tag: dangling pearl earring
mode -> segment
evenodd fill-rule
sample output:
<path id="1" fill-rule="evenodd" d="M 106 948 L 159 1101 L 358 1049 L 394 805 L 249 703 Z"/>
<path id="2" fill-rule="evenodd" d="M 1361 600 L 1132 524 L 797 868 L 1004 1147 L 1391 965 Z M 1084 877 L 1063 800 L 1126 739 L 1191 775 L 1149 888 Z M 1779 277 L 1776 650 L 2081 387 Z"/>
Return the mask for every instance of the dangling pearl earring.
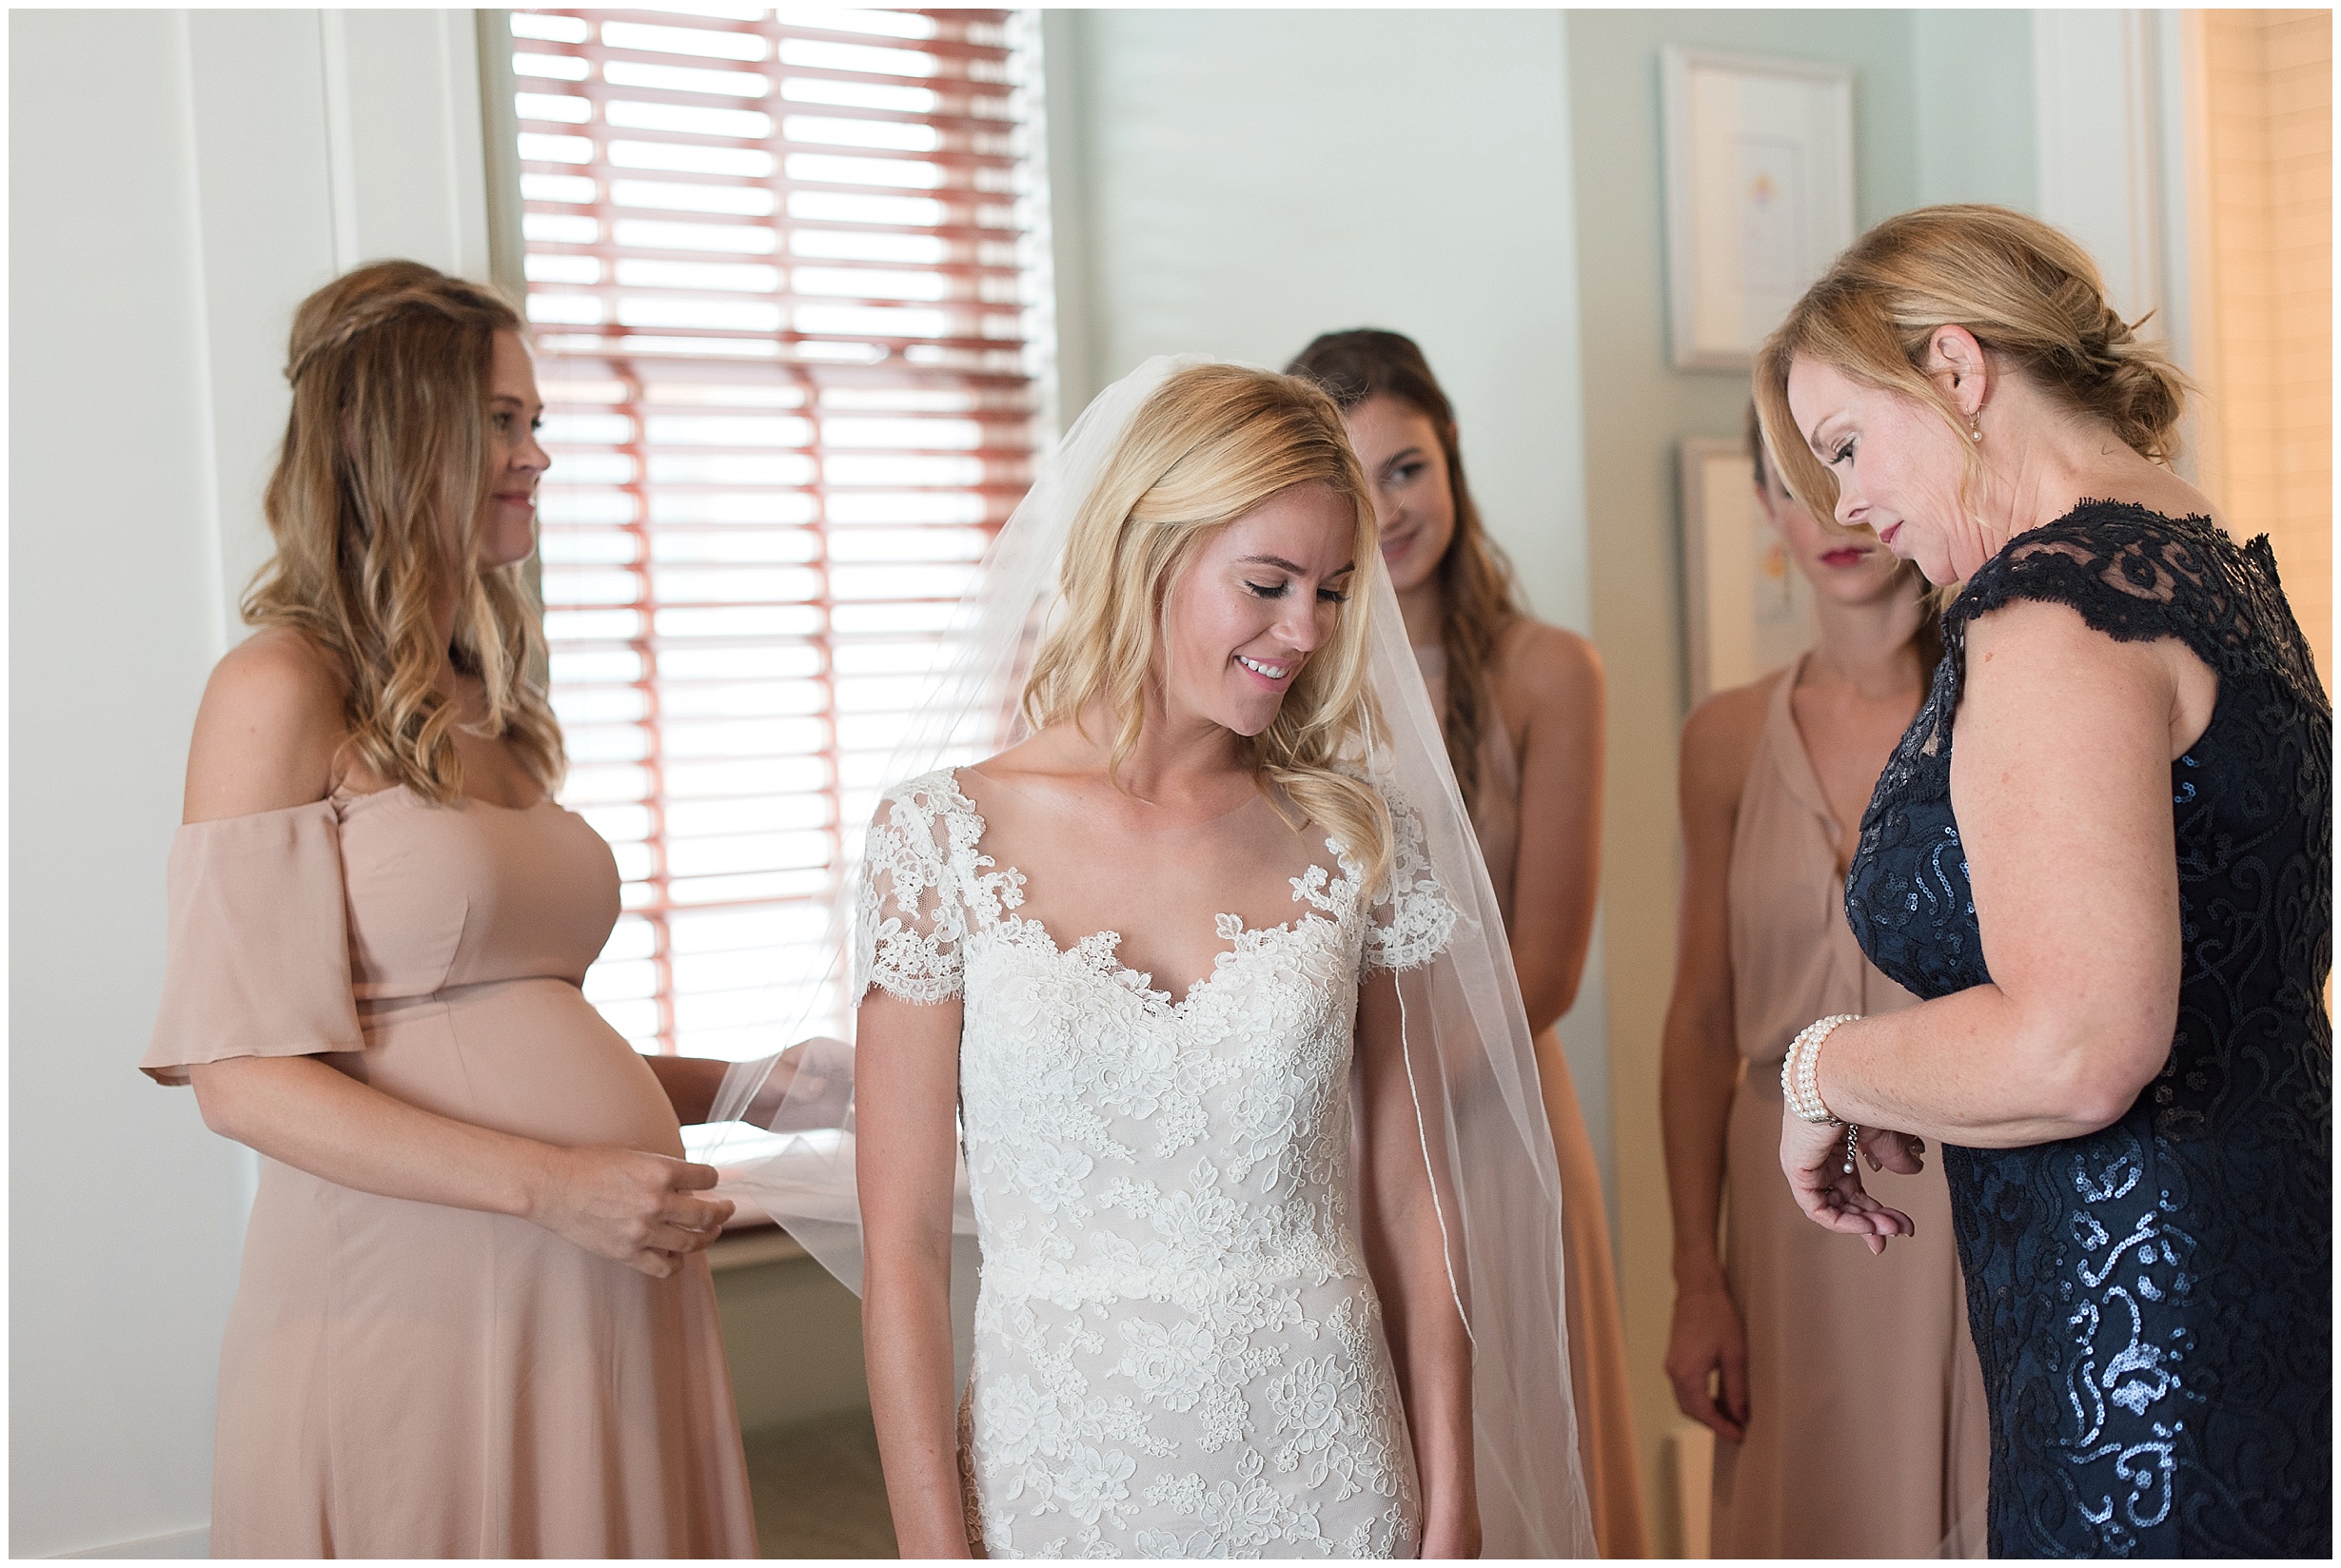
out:
<path id="1" fill-rule="evenodd" d="M 1976 416 L 1971 417 L 1971 441 L 1980 442 L 1983 438 L 1979 428 L 1979 413 Z"/>

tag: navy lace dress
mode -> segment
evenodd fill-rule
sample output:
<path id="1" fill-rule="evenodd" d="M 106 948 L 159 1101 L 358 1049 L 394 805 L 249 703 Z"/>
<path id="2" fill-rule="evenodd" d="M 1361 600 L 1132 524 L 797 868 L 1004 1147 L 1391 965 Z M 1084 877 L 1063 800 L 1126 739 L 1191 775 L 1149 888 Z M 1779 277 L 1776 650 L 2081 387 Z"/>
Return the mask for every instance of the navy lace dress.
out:
<path id="1" fill-rule="evenodd" d="M 2062 602 L 2117 640 L 2177 637 L 2219 675 L 2217 701 L 2204 735 L 2171 769 L 2184 951 L 2176 1029 L 2169 1061 L 2123 1118 L 2094 1135 L 2030 1147 L 1941 1150 L 1992 1421 L 1989 1541 L 1992 1556 L 2330 1556 L 2331 1540 L 2331 1028 L 2321 993 L 2331 964 L 2331 710 L 2263 538 L 2241 547 L 2207 519 L 2174 520 L 2131 505 L 2094 502 L 2016 539 L 1977 573 L 1945 616 L 1946 648 L 1928 698 L 1879 780 L 1847 882 L 1847 912 L 1861 946 L 1882 971 L 1926 1000 L 1989 982 L 1949 785 L 1968 620 L 2019 598 Z"/>

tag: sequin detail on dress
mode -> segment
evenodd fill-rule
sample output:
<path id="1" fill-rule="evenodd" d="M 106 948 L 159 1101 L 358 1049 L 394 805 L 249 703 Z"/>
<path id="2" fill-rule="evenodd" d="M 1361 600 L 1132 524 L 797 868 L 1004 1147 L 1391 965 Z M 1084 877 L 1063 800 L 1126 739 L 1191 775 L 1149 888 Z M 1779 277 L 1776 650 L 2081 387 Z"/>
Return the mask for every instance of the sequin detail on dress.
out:
<path id="1" fill-rule="evenodd" d="M 2095 1135 L 2021 1148 L 1942 1151 L 1994 1429 L 1990 1542 L 1992 1556 L 2329 1556 L 2331 1536 L 2331 1029 L 2321 997 L 2331 960 L 2331 710 L 2262 538 L 2240 547 L 2207 519 L 2171 519 L 2131 505 L 2091 501 L 2054 524 L 2022 535 L 1977 573 L 1945 617 L 1946 650 L 1929 696 L 1879 782 L 1847 882 L 1847 912 L 1860 944 L 1882 971 L 1925 999 L 1989 982 L 1949 788 L 1968 621 L 2018 598 L 2061 602 L 2118 640 L 2178 637 L 2219 676 L 2212 721 L 2172 772 L 2183 951 L 2177 1026 L 2169 1061 L 2126 1114 Z"/>

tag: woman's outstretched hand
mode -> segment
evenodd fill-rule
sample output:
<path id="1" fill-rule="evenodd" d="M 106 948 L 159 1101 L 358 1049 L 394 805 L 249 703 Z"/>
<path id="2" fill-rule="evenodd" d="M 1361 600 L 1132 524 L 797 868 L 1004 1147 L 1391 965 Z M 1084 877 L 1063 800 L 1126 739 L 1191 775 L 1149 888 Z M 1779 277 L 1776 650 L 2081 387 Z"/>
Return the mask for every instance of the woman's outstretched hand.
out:
<path id="1" fill-rule="evenodd" d="M 1887 1237 L 1913 1235 L 1916 1227 L 1908 1215 L 1879 1203 L 1865 1191 L 1859 1169 L 1847 1171 L 1845 1132 L 1842 1127 L 1804 1121 L 1783 1107 L 1780 1161 L 1797 1205 L 1813 1222 L 1838 1233 L 1861 1236 L 1873 1254 L 1883 1253 Z M 1873 1167 L 1909 1174 L 1919 1168 L 1919 1141 L 1898 1133 L 1864 1129 L 1860 1144 Z"/>
<path id="2" fill-rule="evenodd" d="M 730 1201 L 692 1196 L 716 1186 L 719 1175 L 712 1166 L 634 1149 L 603 1147 L 547 1147 L 524 1214 L 530 1221 L 594 1254 L 620 1262 L 655 1278 L 669 1278 L 690 1253 L 702 1250 L 716 1239 L 735 1207 Z"/>

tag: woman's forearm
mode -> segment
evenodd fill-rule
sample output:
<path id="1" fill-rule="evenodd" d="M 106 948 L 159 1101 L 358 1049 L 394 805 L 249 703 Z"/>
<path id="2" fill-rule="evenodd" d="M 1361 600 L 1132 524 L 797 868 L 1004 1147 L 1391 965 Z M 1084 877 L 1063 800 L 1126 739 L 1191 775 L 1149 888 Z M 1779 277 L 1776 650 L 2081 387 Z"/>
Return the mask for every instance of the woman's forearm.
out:
<path id="1" fill-rule="evenodd" d="M 207 1125 L 271 1158 L 339 1186 L 382 1196 L 521 1218 L 595 1254 L 663 1280 L 714 1239 L 733 1210 L 729 1201 L 697 1197 L 718 1180 L 714 1169 L 658 1153 L 613 1147 L 567 1147 L 475 1126 L 426 1111 L 355 1081 L 315 1057 L 238 1058 L 193 1067 L 190 1074 Z"/>
<path id="2" fill-rule="evenodd" d="M 1360 1229 L 1367 1269 L 1379 1301 L 1423 1488 L 1426 1555 L 1476 1555 L 1479 1535 L 1473 1456 L 1471 1344 L 1448 1270 L 1447 1237 L 1426 1153 L 1411 1084 L 1405 1067 L 1403 1026 L 1396 978 L 1387 973 L 1371 978 L 1361 988 L 1354 1076 L 1362 1131 Z"/>
<path id="3" fill-rule="evenodd" d="M 1687 1291 L 1721 1284 L 1722 1278 L 1719 1235 L 1730 1109 L 1741 1064 L 1725 1021 L 1709 1016 L 1713 1009 L 1678 1005 L 1669 1009 L 1662 1042 L 1661 1095 L 1662 1143 L 1673 1233 L 1673 1272 L 1679 1289 Z"/>
<path id="4" fill-rule="evenodd" d="M 1995 985 L 1985 984 L 1903 1010 L 1857 1020 L 1831 1032 L 1820 1049 L 1817 1077 L 1823 1105 L 1841 1120 L 1974 1147 L 2014 1147 L 2082 1136 L 2106 1127 L 2125 1113 L 2167 1055 L 2167 1038 L 2158 1052 L 2113 1027 L 2099 1028 L 2076 1009 L 2027 1009 Z"/>
<path id="5" fill-rule="evenodd" d="M 908 1558 L 971 1556 L 961 1500 L 949 1305 L 949 1253 L 934 1257 L 923 1252 L 900 1259 L 869 1258 L 865 1271 L 863 1320 L 868 1382 L 890 1508 L 901 1556 Z"/>
<path id="6" fill-rule="evenodd" d="M 237 1058 L 194 1067 L 190 1074 L 206 1121 L 213 1129 L 273 1159 L 340 1186 L 386 1197 L 524 1217 L 531 1212 L 555 1149 L 549 1145 L 436 1115 L 362 1084 L 315 1056 Z"/>
<path id="7" fill-rule="evenodd" d="M 1382 1292 L 1385 1317 L 1422 1485 L 1426 1539 L 1467 1517 L 1476 1528 L 1476 1497 L 1473 1461 L 1470 1344 L 1447 1278 L 1444 1244 L 1433 1215 L 1425 1214 L 1429 1225 L 1406 1224 L 1398 1255 L 1388 1260 L 1391 1288 Z"/>
<path id="8" fill-rule="evenodd" d="M 874 990 L 858 1005 L 856 1077 L 858 1119 L 855 1156 L 865 1249 L 862 1316 L 869 1391 L 897 1542 L 905 1558 L 971 1556 L 961 1502 L 950 1305 L 953 1194 L 957 1150 L 957 1056 L 964 1012 L 958 1003 L 916 1004 Z"/>

